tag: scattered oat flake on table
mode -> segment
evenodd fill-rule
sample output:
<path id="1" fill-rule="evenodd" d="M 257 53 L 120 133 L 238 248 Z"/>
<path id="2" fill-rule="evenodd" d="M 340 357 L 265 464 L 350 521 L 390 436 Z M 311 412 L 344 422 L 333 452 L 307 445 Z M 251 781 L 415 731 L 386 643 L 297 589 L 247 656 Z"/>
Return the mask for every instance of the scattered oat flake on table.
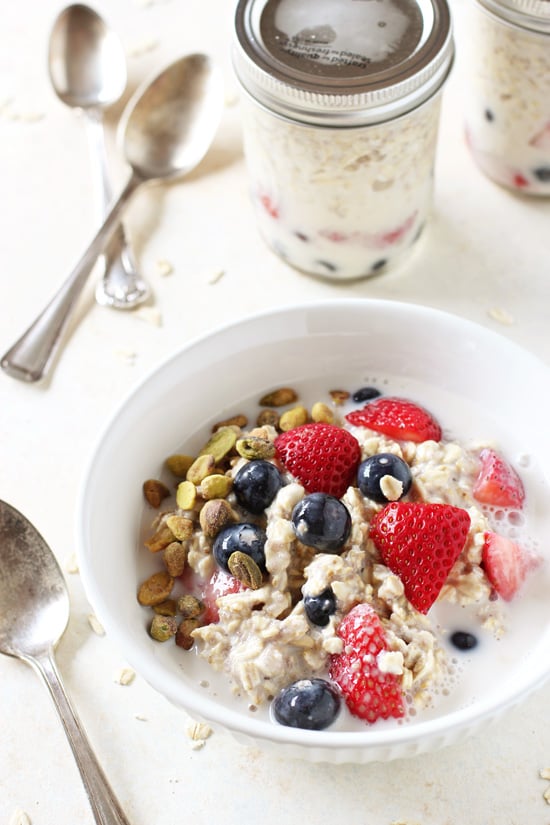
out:
<path id="1" fill-rule="evenodd" d="M 116 355 L 127 364 L 130 366 L 134 366 L 137 357 L 137 353 L 133 350 L 127 349 L 120 349 L 116 351 Z"/>
<path id="2" fill-rule="evenodd" d="M 208 283 L 211 284 L 216 284 L 225 274 L 225 270 L 221 269 L 216 271 L 209 275 L 208 279 Z"/>
<path id="3" fill-rule="evenodd" d="M 167 276 L 173 273 L 174 269 L 170 261 L 166 259 L 160 259 L 156 261 L 156 266 L 158 274 L 162 276 Z"/>
<path id="4" fill-rule="evenodd" d="M 134 315 L 140 319 L 146 322 L 158 327 L 162 326 L 162 317 L 160 312 L 157 308 L 153 307 L 141 307 L 133 311 Z"/>
<path id="5" fill-rule="evenodd" d="M 137 57 L 152 51 L 159 47 L 159 40 L 152 38 L 148 38 L 150 39 L 145 39 L 136 43 L 127 50 L 128 57 Z"/>
<path id="6" fill-rule="evenodd" d="M 498 307 L 488 309 L 488 315 L 494 320 L 504 325 L 511 325 L 514 323 L 514 319 L 512 315 L 506 310 Z"/>
<path id="7" fill-rule="evenodd" d="M 22 810 L 18 808 L 13 813 L 9 821 L 9 825 L 31 825 L 31 821 L 28 815 Z"/>
<path id="8" fill-rule="evenodd" d="M 136 676 L 135 672 L 132 668 L 128 667 L 124 667 L 119 670 L 115 676 L 115 682 L 121 685 L 126 686 L 131 684 L 134 680 Z"/>
<path id="9" fill-rule="evenodd" d="M 147 722 L 149 718 L 141 714 L 136 714 L 135 717 L 135 719 L 142 722 Z"/>
<path id="10" fill-rule="evenodd" d="M 66 560 L 65 565 L 65 569 L 67 573 L 72 574 L 79 574 L 79 569 L 76 555 L 75 553 L 71 553 Z"/>
<path id="11" fill-rule="evenodd" d="M 205 723 L 199 722 L 191 722 L 187 728 L 187 733 L 191 741 L 193 749 L 199 749 L 203 747 L 210 736 L 213 732 L 211 727 Z"/>
<path id="12" fill-rule="evenodd" d="M 103 627 L 97 618 L 94 614 L 88 614 L 88 620 L 89 624 L 95 634 L 99 636 L 105 636 L 105 631 Z"/>

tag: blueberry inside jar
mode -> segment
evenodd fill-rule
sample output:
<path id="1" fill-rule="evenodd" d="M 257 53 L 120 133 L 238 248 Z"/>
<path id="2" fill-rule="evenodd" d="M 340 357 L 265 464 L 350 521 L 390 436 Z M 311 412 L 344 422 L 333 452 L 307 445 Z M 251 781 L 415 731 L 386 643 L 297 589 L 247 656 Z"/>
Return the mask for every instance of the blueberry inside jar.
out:
<path id="1" fill-rule="evenodd" d="M 279 0 L 240 0 L 236 10 L 234 65 L 243 93 L 243 132 L 251 195 L 259 231 L 276 254 L 284 249 L 284 260 L 299 270 L 330 280 L 349 280 L 374 276 L 387 270 L 410 254 L 431 211 L 434 157 L 437 138 L 441 92 L 454 56 L 449 10 L 445 0 L 401 3 L 385 0 L 374 3 L 358 3 L 353 0 L 327 0 L 322 11 L 314 0 L 286 3 Z"/>

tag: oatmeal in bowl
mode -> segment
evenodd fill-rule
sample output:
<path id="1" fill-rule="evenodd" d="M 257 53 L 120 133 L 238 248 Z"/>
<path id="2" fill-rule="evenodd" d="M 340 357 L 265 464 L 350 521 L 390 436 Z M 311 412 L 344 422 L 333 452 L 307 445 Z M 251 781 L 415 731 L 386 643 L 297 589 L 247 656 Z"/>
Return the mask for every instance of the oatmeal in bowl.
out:
<path id="1" fill-rule="evenodd" d="M 219 331 L 184 350 L 151 375 L 119 413 L 95 453 L 82 494 L 80 567 L 96 614 L 138 672 L 175 703 L 244 739 L 311 759 L 368 761 L 408 755 L 453 742 L 525 694 L 546 677 L 550 628 L 547 518 L 543 504 L 549 493 L 542 446 L 533 440 L 539 413 L 534 410 L 531 429 L 518 428 L 523 406 L 512 397 L 502 417 L 508 386 L 488 385 L 478 373 L 504 346 L 526 387 L 536 373 L 541 394 L 550 392 L 544 365 L 499 337 L 452 316 L 397 304 L 346 301 L 280 310 Z M 399 319 L 410 334 L 407 346 L 387 333 Z M 103 509 L 112 494 L 120 498 L 115 521 Z M 478 360 L 469 372 L 461 367 L 474 350 Z M 210 366 L 220 382 L 200 380 Z M 447 374 L 440 372 L 443 340 Z M 120 458 L 127 464 L 121 488 Z M 110 570 L 105 570 L 107 532 Z M 201 393 L 185 391 L 198 382 Z"/>

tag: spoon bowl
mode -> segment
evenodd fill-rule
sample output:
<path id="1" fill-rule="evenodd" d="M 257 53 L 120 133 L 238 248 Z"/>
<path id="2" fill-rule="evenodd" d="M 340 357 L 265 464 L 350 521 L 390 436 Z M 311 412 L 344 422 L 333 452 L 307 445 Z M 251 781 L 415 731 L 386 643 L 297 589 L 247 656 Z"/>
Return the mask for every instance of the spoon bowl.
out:
<path id="1" fill-rule="evenodd" d="M 120 122 L 119 137 L 126 159 L 136 174 L 144 180 L 169 179 L 184 175 L 197 165 L 203 157 L 213 138 L 213 124 L 217 124 L 219 120 L 222 86 L 220 77 L 207 56 L 199 53 L 190 55 L 176 62 L 158 76 L 148 85 L 137 90 L 127 106 Z M 182 90 L 185 90 L 185 105 L 182 105 Z"/>
<path id="2" fill-rule="evenodd" d="M 207 55 L 191 54 L 171 64 L 148 85 L 140 88 L 129 103 L 122 121 L 122 145 L 132 171 L 126 184 L 110 208 L 102 225 L 67 279 L 44 310 L 2 358 L 0 366 L 12 377 L 29 382 L 41 381 L 51 367 L 65 328 L 76 307 L 77 300 L 99 255 L 104 251 L 120 224 L 124 207 L 136 189 L 145 182 L 173 179 L 187 173 L 202 160 L 212 142 L 220 120 L 223 107 L 223 79 L 220 71 Z"/>
<path id="3" fill-rule="evenodd" d="M 38 656 L 53 647 L 64 633 L 69 617 L 69 599 L 61 571 L 54 556 L 42 537 L 30 523 L 15 510 L 4 502 L 0 502 L 0 565 L 2 572 L 0 579 L 0 652 L 17 657 Z"/>
<path id="4" fill-rule="evenodd" d="M 120 99 L 124 92 L 127 81 L 127 71 L 124 53 L 119 39 L 102 18 L 92 9 L 82 4 L 75 4 L 63 10 L 56 19 L 50 36 L 48 62 L 50 79 L 57 96 L 69 107 L 85 109 L 110 106 Z"/>
<path id="5" fill-rule="evenodd" d="M 0 653 L 20 658 L 32 666 L 49 690 L 72 748 L 96 821 L 100 825 L 130 825 L 127 820 L 91 748 L 83 728 L 65 691 L 53 657 L 53 650 L 66 629 L 70 611 L 69 596 L 62 572 L 53 553 L 39 532 L 21 513 L 4 501 L 0 501 L 0 636 Z"/>

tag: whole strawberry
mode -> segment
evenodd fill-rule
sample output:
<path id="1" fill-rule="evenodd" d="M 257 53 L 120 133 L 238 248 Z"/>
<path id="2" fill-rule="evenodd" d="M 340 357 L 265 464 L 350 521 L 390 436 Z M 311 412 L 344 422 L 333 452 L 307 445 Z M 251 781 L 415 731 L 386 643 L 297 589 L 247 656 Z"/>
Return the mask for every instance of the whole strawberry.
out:
<path id="1" fill-rule="evenodd" d="M 387 638 L 379 617 L 370 605 L 363 603 L 355 606 L 344 618 L 337 629 L 337 634 L 344 642 L 343 652 L 332 656 L 329 671 L 331 677 L 339 686 L 347 706 L 352 714 L 370 723 L 374 723 L 378 719 L 399 718 L 403 716 L 405 711 L 400 676 L 394 673 L 386 672 L 380 667 L 380 655 L 389 650 Z"/>
<path id="2" fill-rule="evenodd" d="M 341 498 L 354 479 L 361 456 L 360 446 L 356 438 L 346 430 L 335 425 L 322 423 L 311 423 L 297 427 L 281 434 L 275 439 L 276 455 L 284 466 L 303 486 L 307 493 L 319 492 Z"/>
<path id="3" fill-rule="evenodd" d="M 398 501 L 390 503 L 375 515 L 370 524 L 370 536 L 381 555 L 383 561 L 402 581 L 407 599 L 420 613 L 427 613 L 437 598 L 452 567 L 465 545 L 470 525 L 470 517 L 466 510 L 446 504 L 419 502 L 414 503 Z"/>
<path id="4" fill-rule="evenodd" d="M 441 427 L 429 412 L 422 407 L 406 399 L 394 397 L 380 397 L 370 402 L 362 409 L 353 411 L 345 416 L 347 421 L 355 426 L 363 426 L 386 435 L 397 440 L 412 441 L 418 443 L 428 440 L 440 441 L 442 436 Z"/>
<path id="5" fill-rule="evenodd" d="M 495 451 L 487 448 L 482 450 L 480 454 L 480 471 L 473 488 L 473 496 L 481 503 L 497 506 L 521 508 L 524 502 L 525 494 L 522 482 L 515 470 Z"/>

